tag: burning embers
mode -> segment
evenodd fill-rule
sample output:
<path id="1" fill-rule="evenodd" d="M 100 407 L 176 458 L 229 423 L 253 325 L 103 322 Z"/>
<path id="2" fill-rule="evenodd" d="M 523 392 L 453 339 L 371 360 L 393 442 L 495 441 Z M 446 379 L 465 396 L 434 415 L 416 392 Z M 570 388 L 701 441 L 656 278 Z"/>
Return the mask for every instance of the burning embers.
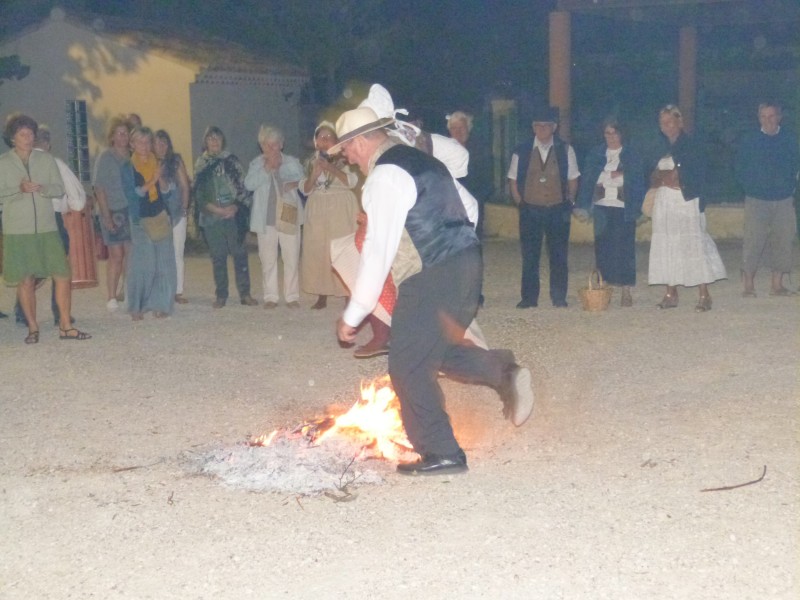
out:
<path id="1" fill-rule="evenodd" d="M 386 462 L 414 458 L 406 454 L 413 452 L 402 425 L 399 410 L 399 403 L 387 376 L 361 386 L 361 398 L 344 414 L 326 417 L 304 423 L 292 429 L 280 429 L 233 446 L 212 448 L 205 453 L 191 456 L 189 466 L 192 471 L 217 477 L 230 486 L 256 491 L 304 494 L 328 493 L 349 486 L 384 483 L 382 472 L 389 473 L 395 469 Z M 375 458 L 384 459 L 370 461 L 370 467 L 362 461 Z"/>
<path id="2" fill-rule="evenodd" d="M 338 439 L 357 443 L 362 451 L 359 458 L 383 458 L 395 461 L 404 453 L 413 451 L 403 428 L 399 410 L 399 401 L 391 386 L 389 377 L 385 376 L 377 380 L 361 386 L 361 398 L 345 413 L 337 417 L 330 416 L 300 425 L 292 430 L 276 430 L 269 434 L 256 437 L 250 440 L 250 446 L 268 446 L 281 437 L 289 439 L 306 438 L 311 445 L 320 445 L 328 441 Z"/>

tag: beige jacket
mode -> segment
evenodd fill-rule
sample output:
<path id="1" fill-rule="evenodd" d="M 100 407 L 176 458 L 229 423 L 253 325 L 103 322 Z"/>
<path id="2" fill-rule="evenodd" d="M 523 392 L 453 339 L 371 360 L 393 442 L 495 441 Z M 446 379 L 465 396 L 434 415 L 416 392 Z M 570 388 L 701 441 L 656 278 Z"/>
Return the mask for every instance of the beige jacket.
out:
<path id="1" fill-rule="evenodd" d="M 5 235 L 43 233 L 57 231 L 53 203 L 53 199 L 62 197 L 66 191 L 57 165 L 53 157 L 49 153 L 38 151 L 31 152 L 27 168 L 13 149 L 0 156 L 0 207 L 3 212 L 3 231 Z M 43 185 L 43 189 L 37 193 L 21 193 L 20 184 L 24 178 Z"/>

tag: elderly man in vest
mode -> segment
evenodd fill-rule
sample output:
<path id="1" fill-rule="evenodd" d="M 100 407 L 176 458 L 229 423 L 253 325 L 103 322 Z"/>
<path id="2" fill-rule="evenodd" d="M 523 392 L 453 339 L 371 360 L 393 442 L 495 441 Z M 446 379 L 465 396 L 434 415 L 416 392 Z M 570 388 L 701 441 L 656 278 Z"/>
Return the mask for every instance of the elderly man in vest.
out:
<path id="1" fill-rule="evenodd" d="M 516 307 L 521 309 L 537 307 L 540 288 L 539 267 L 543 238 L 547 245 L 550 268 L 550 298 L 554 307 L 567 307 L 568 270 L 567 259 L 571 217 L 580 174 L 573 148 L 554 136 L 557 127 L 558 109 L 546 107 L 534 111 L 532 123 L 534 140 L 522 144 L 514 150 L 507 175 L 513 200 L 519 208 L 519 225 L 522 260 L 521 300 Z"/>
<path id="2" fill-rule="evenodd" d="M 363 186 L 362 203 L 368 222 L 358 273 L 349 304 L 337 324 L 338 339 L 351 343 L 361 322 L 374 308 L 390 270 L 397 286 L 397 299 L 393 314 L 388 372 L 400 401 L 403 426 L 420 460 L 398 464 L 398 471 L 405 474 L 441 474 L 467 471 L 466 457 L 454 435 L 436 376 L 440 372 L 466 382 L 488 385 L 499 392 L 506 416 L 518 427 L 530 416 L 534 402 L 530 371 L 517 365 L 510 350 L 485 350 L 464 341 L 464 331 L 477 313 L 482 270 L 480 244 L 463 202 L 474 201 L 469 194 L 460 194 L 452 176 L 440 161 L 415 148 L 402 144 L 388 136 L 385 128 L 395 122 L 392 117 L 379 118 L 371 108 L 363 107 L 345 112 L 335 124 L 340 142 L 330 152 L 342 151 L 349 163 L 358 165 L 367 178 Z"/>

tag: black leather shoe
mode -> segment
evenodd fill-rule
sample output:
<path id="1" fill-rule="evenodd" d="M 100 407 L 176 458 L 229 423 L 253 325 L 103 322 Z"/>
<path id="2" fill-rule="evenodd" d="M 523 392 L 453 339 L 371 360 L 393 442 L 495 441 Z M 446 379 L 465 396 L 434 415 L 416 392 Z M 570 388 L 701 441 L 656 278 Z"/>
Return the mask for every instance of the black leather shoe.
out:
<path id="1" fill-rule="evenodd" d="M 531 378 L 530 369 L 513 364 L 506 371 L 503 384 L 497 390 L 504 404 L 503 415 L 518 427 L 525 423 L 532 413 L 534 404 L 534 395 Z"/>
<path id="2" fill-rule="evenodd" d="M 553 306 L 557 308 L 567 308 L 568 306 L 567 302 L 564 300 L 556 300 L 558 301 L 553 301 Z"/>
<path id="3" fill-rule="evenodd" d="M 516 306 L 517 309 L 524 309 L 529 308 L 536 307 L 539 305 L 535 302 L 532 302 L 524 300 L 521 300 Z"/>
<path id="4" fill-rule="evenodd" d="M 414 462 L 398 464 L 397 469 L 398 473 L 408 475 L 438 475 L 462 473 L 468 471 L 466 456 L 462 450 L 458 454 L 450 456 L 442 456 L 434 454 L 426 454 L 420 459 Z"/>

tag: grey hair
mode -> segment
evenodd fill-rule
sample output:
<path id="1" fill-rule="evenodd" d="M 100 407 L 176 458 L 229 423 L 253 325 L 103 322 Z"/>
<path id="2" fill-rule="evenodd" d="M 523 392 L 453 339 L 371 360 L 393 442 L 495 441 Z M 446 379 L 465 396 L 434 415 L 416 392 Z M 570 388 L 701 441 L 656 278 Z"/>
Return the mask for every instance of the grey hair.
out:
<path id="1" fill-rule="evenodd" d="M 664 114 L 668 114 L 675 118 L 682 121 L 683 117 L 682 113 L 680 109 L 677 105 L 672 104 L 668 104 L 659 110 L 659 116 Z"/>
<path id="2" fill-rule="evenodd" d="M 48 126 L 44 124 L 40 124 L 37 132 L 35 138 L 35 144 L 38 145 L 42 143 L 51 144 L 51 132 Z"/>
<path id="3" fill-rule="evenodd" d="M 456 111 L 446 116 L 447 120 L 448 128 L 449 129 L 451 123 L 457 121 L 462 121 L 465 123 L 468 132 L 471 132 L 473 125 L 473 116 L 469 114 L 462 111 Z"/>
<path id="4" fill-rule="evenodd" d="M 283 132 L 279 129 L 270 125 L 262 124 L 259 129 L 258 136 L 258 143 L 260 144 L 271 141 L 279 141 L 282 145 L 285 140 Z"/>

